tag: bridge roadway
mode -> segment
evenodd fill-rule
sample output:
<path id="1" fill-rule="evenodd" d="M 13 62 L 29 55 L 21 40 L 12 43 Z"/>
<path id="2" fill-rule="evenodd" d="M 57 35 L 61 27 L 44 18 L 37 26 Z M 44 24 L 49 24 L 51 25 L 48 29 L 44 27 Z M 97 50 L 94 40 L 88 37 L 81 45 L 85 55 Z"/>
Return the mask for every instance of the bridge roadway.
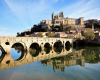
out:
<path id="1" fill-rule="evenodd" d="M 74 43 L 75 39 L 59 38 L 47 38 L 33 37 L 0 37 L 0 47 L 2 50 L 3 51 L 7 53 L 9 53 L 12 46 L 13 45 L 16 43 L 19 43 L 23 45 L 24 49 L 24 50 L 29 51 L 30 47 L 33 43 L 37 43 L 43 50 L 44 46 L 44 45 L 48 43 L 50 46 L 51 47 L 53 48 L 55 43 L 58 42 L 59 44 L 59 46 L 64 46 L 65 48 L 66 44 L 73 45 L 73 41 Z"/>

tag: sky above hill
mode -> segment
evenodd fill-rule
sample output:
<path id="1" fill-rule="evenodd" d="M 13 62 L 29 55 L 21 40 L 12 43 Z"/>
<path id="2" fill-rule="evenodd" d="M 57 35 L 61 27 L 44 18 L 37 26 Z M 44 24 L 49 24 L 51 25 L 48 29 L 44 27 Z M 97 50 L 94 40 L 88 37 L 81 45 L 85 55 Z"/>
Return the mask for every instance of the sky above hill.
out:
<path id="1" fill-rule="evenodd" d="M 57 14 L 62 11 L 64 12 L 64 17 L 76 18 L 83 17 L 84 17 L 85 20 L 90 19 L 99 19 L 100 21 L 100 0 L 0 0 L 0 36 L 16 36 L 17 32 L 22 32 L 28 29 L 31 29 L 31 26 L 32 28 L 34 24 L 38 24 L 40 21 L 49 19 L 50 21 L 51 19 L 51 15 L 54 11 L 55 14 Z"/>

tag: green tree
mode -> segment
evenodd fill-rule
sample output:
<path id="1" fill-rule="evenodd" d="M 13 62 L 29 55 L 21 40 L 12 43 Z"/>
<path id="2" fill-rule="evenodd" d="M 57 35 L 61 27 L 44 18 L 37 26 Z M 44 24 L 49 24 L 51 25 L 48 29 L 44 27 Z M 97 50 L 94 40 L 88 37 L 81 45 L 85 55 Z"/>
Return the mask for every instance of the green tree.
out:
<path id="1" fill-rule="evenodd" d="M 46 33 L 46 36 L 50 36 L 51 34 L 50 33 Z"/>
<path id="2" fill-rule="evenodd" d="M 41 28 L 42 33 L 43 32 L 47 32 L 48 31 L 48 27 L 46 28 Z"/>
<path id="3" fill-rule="evenodd" d="M 17 32 L 17 37 L 21 35 L 19 34 L 21 33 Z"/>
<path id="4" fill-rule="evenodd" d="M 85 50 L 83 50 L 82 55 L 86 58 L 84 59 L 90 62 L 93 62 L 96 56 L 95 57 L 96 54 L 93 48 L 88 48 Z"/>
<path id="5" fill-rule="evenodd" d="M 42 32 L 40 32 L 38 33 L 39 37 L 43 37 Z"/>
<path id="6" fill-rule="evenodd" d="M 89 41 L 94 40 L 95 36 L 94 32 L 92 30 L 88 30 L 84 32 L 84 36 L 87 41 Z"/>

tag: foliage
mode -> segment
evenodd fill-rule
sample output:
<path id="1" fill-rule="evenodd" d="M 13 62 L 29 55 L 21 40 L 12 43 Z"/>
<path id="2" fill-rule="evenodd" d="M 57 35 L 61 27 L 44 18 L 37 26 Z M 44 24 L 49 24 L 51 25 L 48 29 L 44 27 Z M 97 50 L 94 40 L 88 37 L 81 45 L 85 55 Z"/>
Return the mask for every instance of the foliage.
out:
<path id="1" fill-rule="evenodd" d="M 95 37 L 95 35 L 93 31 L 92 30 L 88 30 L 84 32 L 84 36 L 87 41 L 93 40 Z"/>
<path id="2" fill-rule="evenodd" d="M 50 36 L 51 35 L 48 31 L 48 33 L 46 33 L 46 36 Z"/>
<path id="3" fill-rule="evenodd" d="M 39 37 L 43 37 L 42 32 L 40 32 L 38 33 Z"/>
<path id="4" fill-rule="evenodd" d="M 48 28 L 41 28 L 42 33 L 43 32 L 47 32 L 48 30 Z"/>
<path id="5" fill-rule="evenodd" d="M 82 53 L 85 58 L 85 60 L 90 61 L 88 62 L 93 62 L 94 58 L 95 58 L 95 54 L 94 50 L 93 50 L 89 48 L 87 48 L 87 49 L 82 52 Z"/>
<path id="6" fill-rule="evenodd" d="M 17 36 L 20 36 L 20 34 L 21 33 L 17 32 Z"/>

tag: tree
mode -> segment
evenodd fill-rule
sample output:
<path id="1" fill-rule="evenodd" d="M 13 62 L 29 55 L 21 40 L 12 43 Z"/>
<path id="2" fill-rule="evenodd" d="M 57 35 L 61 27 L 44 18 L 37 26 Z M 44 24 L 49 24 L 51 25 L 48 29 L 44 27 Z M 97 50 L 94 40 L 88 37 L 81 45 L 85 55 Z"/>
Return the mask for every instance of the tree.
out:
<path id="1" fill-rule="evenodd" d="M 86 30 L 88 31 L 84 31 L 84 36 L 87 41 L 89 41 L 94 40 L 95 36 L 94 32 L 91 30 Z"/>
<path id="2" fill-rule="evenodd" d="M 96 56 L 95 57 L 96 54 L 94 49 L 89 47 L 87 48 L 85 49 L 87 50 L 83 50 L 82 55 L 84 56 L 85 60 L 89 61 L 90 62 L 94 62 L 94 60 Z"/>
<path id="3" fill-rule="evenodd" d="M 41 28 L 42 33 L 43 32 L 47 32 L 48 31 L 48 27 L 46 28 Z"/>
<path id="4" fill-rule="evenodd" d="M 43 37 L 42 32 L 40 32 L 38 33 L 39 37 Z"/>
<path id="5" fill-rule="evenodd" d="M 21 35 L 19 34 L 21 33 L 17 32 L 17 37 Z"/>
<path id="6" fill-rule="evenodd" d="M 51 34 L 50 33 L 46 33 L 46 36 L 50 36 Z"/>

